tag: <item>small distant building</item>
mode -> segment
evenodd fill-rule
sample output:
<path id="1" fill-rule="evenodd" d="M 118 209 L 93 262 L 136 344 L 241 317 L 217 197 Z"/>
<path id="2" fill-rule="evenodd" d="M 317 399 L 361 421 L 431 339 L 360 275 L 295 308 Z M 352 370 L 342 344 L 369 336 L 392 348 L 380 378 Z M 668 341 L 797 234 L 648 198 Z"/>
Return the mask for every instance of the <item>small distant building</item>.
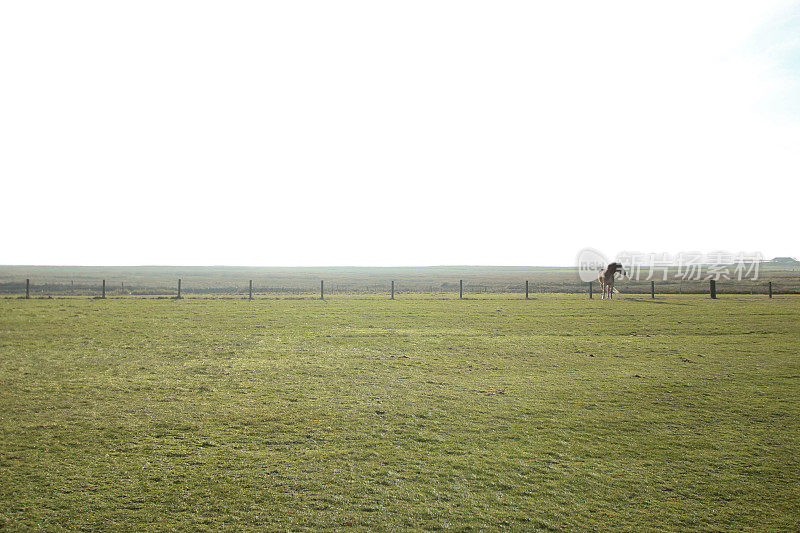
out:
<path id="1" fill-rule="evenodd" d="M 790 257 L 775 257 L 768 262 L 771 263 L 776 264 L 795 265 L 800 265 L 800 261 L 794 258 Z"/>

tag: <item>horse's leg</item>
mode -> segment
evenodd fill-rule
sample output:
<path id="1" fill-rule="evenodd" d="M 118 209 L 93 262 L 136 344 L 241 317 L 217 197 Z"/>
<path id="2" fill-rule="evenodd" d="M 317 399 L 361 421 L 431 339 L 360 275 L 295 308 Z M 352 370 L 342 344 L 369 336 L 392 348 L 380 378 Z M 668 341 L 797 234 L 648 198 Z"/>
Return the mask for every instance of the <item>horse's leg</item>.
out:
<path id="1" fill-rule="evenodd" d="M 613 285 L 614 281 L 613 278 L 606 284 L 608 285 L 609 297 L 611 299 L 613 299 Z"/>

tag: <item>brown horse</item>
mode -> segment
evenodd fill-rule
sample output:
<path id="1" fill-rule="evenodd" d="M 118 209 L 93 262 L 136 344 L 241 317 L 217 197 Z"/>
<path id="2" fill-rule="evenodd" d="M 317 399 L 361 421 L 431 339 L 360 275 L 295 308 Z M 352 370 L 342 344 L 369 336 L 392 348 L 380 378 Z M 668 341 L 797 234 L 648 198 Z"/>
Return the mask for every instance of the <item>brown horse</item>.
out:
<path id="1" fill-rule="evenodd" d="M 598 279 L 602 289 L 602 298 L 612 299 L 613 295 L 615 275 L 618 271 L 625 275 L 623 264 L 616 262 L 613 263 L 609 264 L 605 270 L 600 272 Z"/>

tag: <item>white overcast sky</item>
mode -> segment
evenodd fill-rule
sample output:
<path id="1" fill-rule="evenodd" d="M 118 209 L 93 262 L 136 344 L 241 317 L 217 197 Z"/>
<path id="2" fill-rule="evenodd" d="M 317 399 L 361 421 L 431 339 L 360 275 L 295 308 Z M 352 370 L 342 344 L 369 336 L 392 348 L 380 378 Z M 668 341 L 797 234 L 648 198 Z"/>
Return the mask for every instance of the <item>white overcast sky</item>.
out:
<path id="1" fill-rule="evenodd" d="M 800 2 L 759 1 L 565 2 L 446 1 L 104 2 L 3 2 L 0 6 L 0 264 L 175 265 L 571 265 L 579 249 L 590 246 L 605 252 L 759 251 L 767 255 L 799 255 L 800 153 Z"/>

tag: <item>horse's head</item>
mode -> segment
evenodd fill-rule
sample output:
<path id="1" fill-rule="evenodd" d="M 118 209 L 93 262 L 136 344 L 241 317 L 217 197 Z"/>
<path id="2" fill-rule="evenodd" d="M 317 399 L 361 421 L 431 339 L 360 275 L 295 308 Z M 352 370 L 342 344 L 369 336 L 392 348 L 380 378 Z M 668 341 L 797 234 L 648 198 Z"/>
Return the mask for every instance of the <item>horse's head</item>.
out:
<path id="1" fill-rule="evenodd" d="M 618 273 L 616 272 L 620 272 L 623 276 L 626 275 L 624 268 L 622 264 L 618 262 L 615 262 L 608 265 L 607 269 L 612 275 Z"/>

